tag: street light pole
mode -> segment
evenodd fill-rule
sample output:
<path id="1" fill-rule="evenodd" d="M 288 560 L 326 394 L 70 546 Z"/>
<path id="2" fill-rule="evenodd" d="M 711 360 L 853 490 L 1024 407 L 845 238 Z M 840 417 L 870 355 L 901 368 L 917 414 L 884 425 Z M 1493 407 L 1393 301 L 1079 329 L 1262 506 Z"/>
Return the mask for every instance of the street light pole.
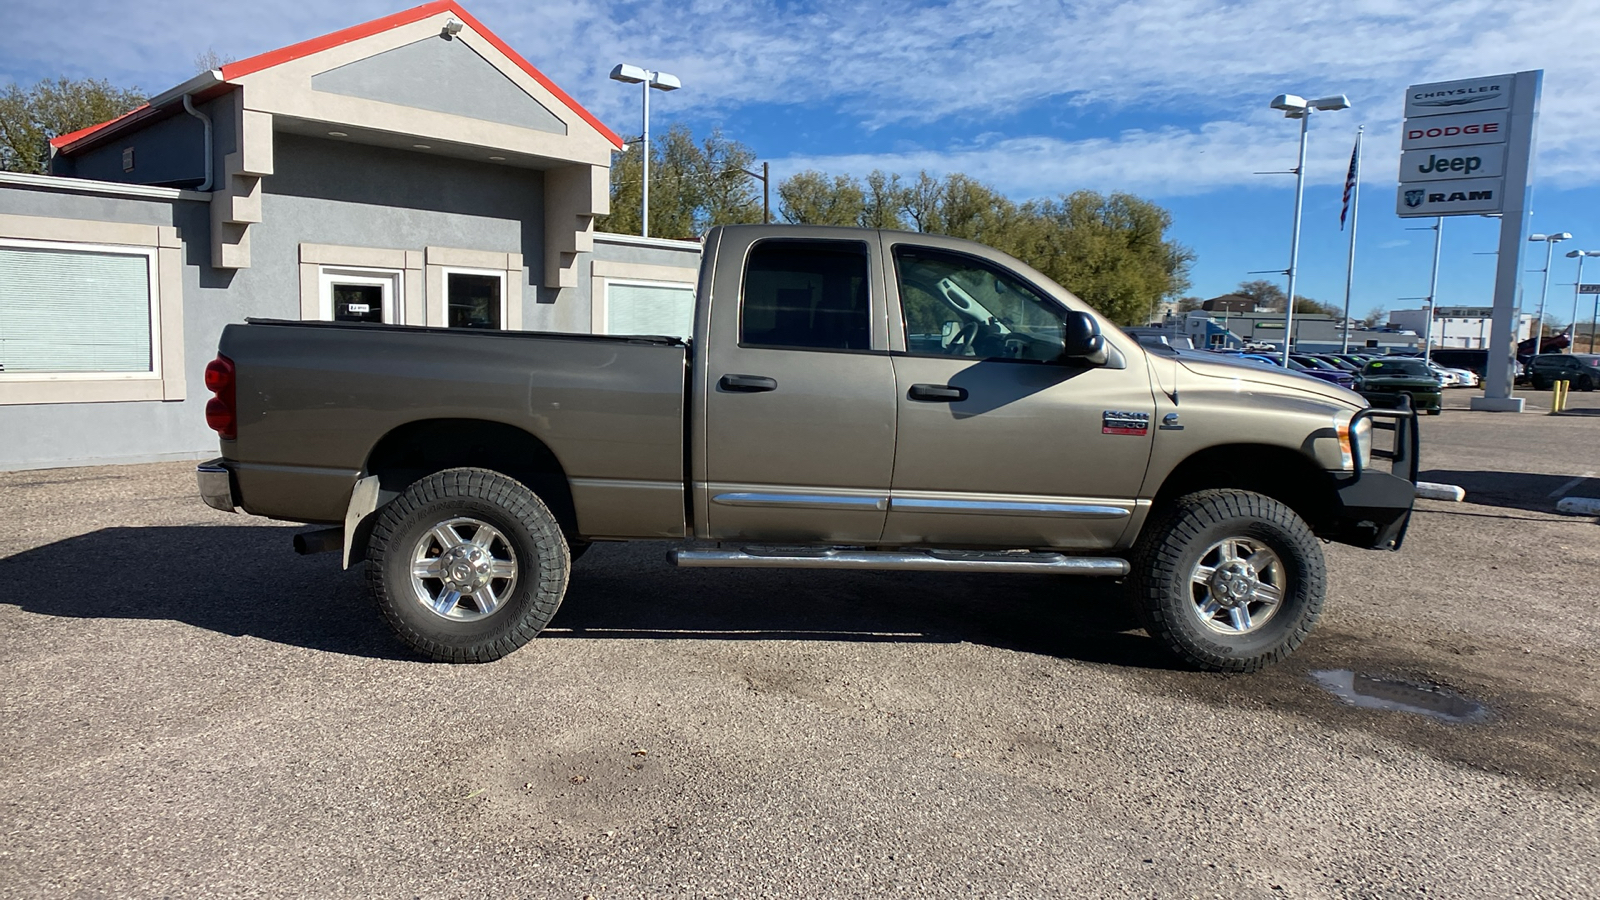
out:
<path id="1" fill-rule="evenodd" d="M 1534 337 L 1535 341 L 1534 356 L 1542 352 L 1542 340 L 1543 316 L 1549 281 L 1549 271 L 1553 253 L 1554 244 L 1572 237 L 1571 233 L 1561 232 L 1549 234 L 1534 234 L 1529 236 L 1529 242 L 1537 242 L 1542 241 L 1547 244 L 1547 253 L 1545 265 L 1543 271 L 1543 280 L 1540 301 L 1536 315 L 1536 321 L 1534 325 Z"/>
<path id="2" fill-rule="evenodd" d="M 1577 309 L 1582 287 L 1582 274 L 1584 259 L 1591 256 L 1600 256 L 1600 251 L 1572 250 L 1565 255 L 1569 258 L 1576 258 L 1578 262 L 1578 268 L 1574 290 L 1574 298 L 1569 328 L 1571 334 L 1569 344 L 1570 352 L 1575 352 L 1577 344 L 1576 339 Z M 1594 324 L 1592 315 L 1590 349 L 1593 353 L 1594 341 Z M 1597 306 L 1600 306 L 1600 298 L 1597 298 Z"/>
<path id="3" fill-rule="evenodd" d="M 1298 249 L 1301 227 L 1309 119 L 1314 110 L 1335 110 L 1348 108 L 1350 104 L 1343 94 L 1307 102 L 1299 96 L 1284 94 L 1274 98 L 1270 106 L 1283 112 L 1287 118 L 1300 120 L 1301 127 L 1298 162 L 1294 171 L 1297 177 L 1289 266 L 1287 270 L 1287 292 L 1284 331 L 1284 344 L 1281 362 L 1282 367 L 1289 368 L 1292 338 L 1296 280 L 1298 264 Z"/>
<path id="4" fill-rule="evenodd" d="M 608 76 L 613 80 L 625 83 L 637 83 L 643 86 L 643 118 L 641 143 L 642 181 L 641 236 L 648 237 L 649 205 L 649 178 L 650 158 L 649 135 L 650 109 L 650 89 L 670 91 L 681 88 L 681 82 L 676 76 L 663 72 L 650 70 L 628 64 L 617 64 Z"/>
<path id="5" fill-rule="evenodd" d="M 1298 161 L 1296 169 L 1296 184 L 1289 266 L 1287 272 L 1287 292 L 1285 316 L 1284 345 L 1281 364 L 1284 368 L 1288 368 L 1291 348 L 1298 256 L 1298 248 L 1301 226 L 1308 130 L 1310 111 L 1308 107 L 1300 117 L 1301 123 Z"/>

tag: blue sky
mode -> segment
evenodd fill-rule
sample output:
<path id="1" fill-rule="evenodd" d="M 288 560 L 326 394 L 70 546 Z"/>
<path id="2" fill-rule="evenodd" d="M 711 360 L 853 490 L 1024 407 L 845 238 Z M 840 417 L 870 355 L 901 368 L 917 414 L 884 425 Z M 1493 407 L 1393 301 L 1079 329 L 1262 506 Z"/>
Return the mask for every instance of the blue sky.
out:
<path id="1" fill-rule="evenodd" d="M 1563 321 L 1570 313 L 1575 262 L 1560 255 L 1570 248 L 1600 249 L 1600 121 L 1588 99 L 1600 92 L 1600 23 L 1591 4 L 1557 0 L 1452 0 L 1447 4 L 1349 0 L 1336 4 L 1203 0 L 1021 2 L 1017 0 L 880 0 L 872 4 L 762 0 L 683 0 L 679 3 L 471 0 L 465 7 L 621 134 L 638 133 L 638 91 L 606 80 L 611 65 L 625 61 L 678 74 L 685 89 L 653 101 L 653 129 L 682 121 L 700 134 L 715 126 L 753 147 L 781 176 L 809 167 L 832 173 L 962 171 L 991 183 L 1018 200 L 1082 189 L 1130 191 L 1155 200 L 1174 212 L 1173 236 L 1196 251 L 1193 294 L 1216 296 L 1259 271 L 1287 266 L 1293 177 L 1251 173 L 1292 167 L 1298 127 L 1266 107 L 1275 93 L 1349 94 L 1353 109 L 1313 119 L 1299 292 L 1325 301 L 1342 302 L 1346 245 L 1338 229 L 1339 193 L 1357 125 L 1367 130 L 1354 311 L 1408 306 L 1427 291 L 1433 234 L 1393 215 L 1402 91 L 1409 83 L 1545 69 L 1533 229 L 1574 232 L 1576 240 L 1560 246 L 1551 272 L 1550 309 Z M 238 59 L 397 11 L 410 3 L 363 0 L 332 3 L 79 0 L 68 20 L 47 0 L 4 0 L 10 28 L 0 39 L 0 81 L 95 76 L 157 92 L 193 75 L 192 59 L 209 48 Z M 1488 304 L 1498 223 L 1475 218 L 1446 219 L 1440 304 Z M 1529 310 L 1538 302 L 1539 274 L 1525 279 Z"/>

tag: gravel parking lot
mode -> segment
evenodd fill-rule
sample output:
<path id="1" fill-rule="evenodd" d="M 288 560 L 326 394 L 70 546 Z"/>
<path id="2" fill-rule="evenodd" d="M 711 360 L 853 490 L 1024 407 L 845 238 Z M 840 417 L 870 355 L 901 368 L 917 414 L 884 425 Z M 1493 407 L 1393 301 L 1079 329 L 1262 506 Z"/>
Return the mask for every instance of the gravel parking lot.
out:
<path id="1" fill-rule="evenodd" d="M 1571 415 L 1468 413 L 1468 391 L 1451 392 L 1443 416 L 1423 419 L 1424 479 L 1463 485 L 1467 503 L 1421 502 L 1403 553 L 1385 554 L 1328 546 L 1332 588 L 1324 623 L 1289 663 L 1253 676 L 1218 676 L 1175 670 L 1119 608 L 1115 584 L 1040 577 L 669 569 L 662 545 L 598 546 L 576 566 L 570 595 L 548 634 L 498 664 L 456 667 L 417 661 L 398 644 L 335 556 L 295 557 L 288 525 L 211 511 L 197 500 L 190 464 L 0 473 L 0 787 L 0 895 L 22 897 L 376 896 L 493 897 L 1217 896 L 1221 897 L 1594 896 L 1600 879 L 1600 522 L 1554 513 L 1561 495 L 1600 496 L 1600 394 L 1573 394 Z M 1319 687 L 1313 673 L 1340 670 L 1437 689 L 1420 696 L 1485 705 L 1487 716 L 1471 724 L 1349 705 Z"/>

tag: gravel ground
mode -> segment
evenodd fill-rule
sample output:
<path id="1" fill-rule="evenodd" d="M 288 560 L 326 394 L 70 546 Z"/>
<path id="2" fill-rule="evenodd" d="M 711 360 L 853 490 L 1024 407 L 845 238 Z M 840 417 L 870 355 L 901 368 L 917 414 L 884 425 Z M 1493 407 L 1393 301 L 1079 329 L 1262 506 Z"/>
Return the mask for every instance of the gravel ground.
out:
<path id="1" fill-rule="evenodd" d="M 673 570 L 656 544 L 598 546 L 576 567 L 569 597 L 547 635 L 497 664 L 455 667 L 418 661 L 397 644 L 334 556 L 293 556 L 288 525 L 210 511 L 196 499 L 189 463 L 0 474 L 0 893 L 17 897 L 311 896 L 525 897 L 1076 896 L 1182 897 L 1593 896 L 1600 881 L 1600 690 L 1593 675 L 1600 660 L 1600 522 L 1554 514 L 1558 496 L 1599 494 L 1600 396 L 1574 394 L 1572 416 L 1472 414 L 1456 391 L 1444 416 L 1423 420 L 1425 479 L 1465 486 L 1467 503 L 1421 502 L 1403 553 L 1327 547 L 1333 587 L 1323 623 L 1293 659 L 1262 674 L 1228 677 L 1175 670 L 1119 608 L 1115 584 L 1038 577 Z M 1487 717 L 1471 725 L 1348 705 L 1318 687 L 1311 673 L 1330 669 L 1404 680 L 1487 706 Z"/>

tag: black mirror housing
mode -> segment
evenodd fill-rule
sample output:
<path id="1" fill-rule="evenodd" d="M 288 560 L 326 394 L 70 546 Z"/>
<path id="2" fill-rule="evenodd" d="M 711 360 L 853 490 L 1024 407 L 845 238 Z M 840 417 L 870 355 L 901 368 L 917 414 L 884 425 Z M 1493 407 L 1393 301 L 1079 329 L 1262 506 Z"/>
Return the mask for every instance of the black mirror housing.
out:
<path id="1" fill-rule="evenodd" d="M 1063 359 L 1079 361 L 1093 365 L 1104 365 L 1107 360 L 1105 340 L 1094 317 L 1087 313 L 1078 311 L 1070 311 L 1064 318 Z"/>

